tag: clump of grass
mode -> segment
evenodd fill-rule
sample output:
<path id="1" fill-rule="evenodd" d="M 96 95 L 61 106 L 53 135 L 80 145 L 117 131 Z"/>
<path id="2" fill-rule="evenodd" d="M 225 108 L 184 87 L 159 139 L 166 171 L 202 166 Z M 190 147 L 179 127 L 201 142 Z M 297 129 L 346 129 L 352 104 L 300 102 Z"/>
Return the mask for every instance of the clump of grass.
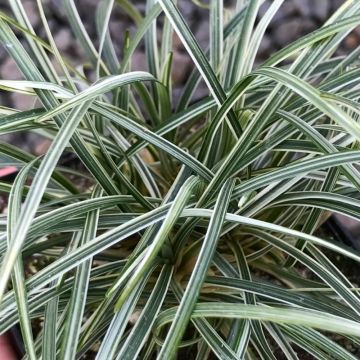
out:
<path id="1" fill-rule="evenodd" d="M 288 359 L 297 359 L 299 347 L 315 358 L 356 359 L 347 349 L 327 334 L 334 333 L 356 347 L 360 345 L 360 297 L 355 287 L 327 257 L 329 251 L 359 263 L 360 254 L 342 244 L 313 236 L 330 210 L 360 220 L 359 138 L 359 47 L 346 56 L 336 56 L 336 50 L 347 35 L 360 23 L 360 2 L 347 0 L 323 27 L 285 47 L 255 68 L 256 55 L 265 30 L 284 0 L 274 0 L 260 22 L 255 22 L 262 0 L 243 2 L 225 24 L 222 0 L 210 0 L 210 45 L 204 53 L 172 0 L 147 1 L 147 13 L 144 17 L 128 1 L 100 1 L 96 19 L 99 35 L 99 48 L 94 47 L 78 15 L 74 0 L 62 1 L 75 37 L 79 40 L 92 70 L 92 81 L 79 67 L 75 68 L 59 53 L 48 26 L 41 0 L 37 1 L 47 38 L 41 40 L 31 27 L 20 0 L 9 0 L 13 17 L 0 13 L 0 40 L 25 77 L 23 81 L 0 80 L 1 88 L 37 96 L 35 110 L 1 109 L 0 134 L 29 130 L 53 140 L 47 154 L 37 158 L 9 144 L 0 144 L 0 153 L 21 169 L 13 184 L 0 183 L 2 192 L 9 193 L 8 213 L 1 218 L 0 334 L 19 322 L 28 359 L 76 359 L 96 350 L 97 359 L 168 359 L 183 355 L 201 360 L 214 355 L 221 359 L 275 359 L 273 351 Z M 176 31 L 195 66 L 178 100 L 172 100 L 172 34 Z M 108 27 L 113 6 L 122 6 L 139 24 L 134 36 L 125 35 L 123 58 L 116 58 Z M 137 45 L 145 39 L 148 72 L 132 71 L 131 60 Z M 58 165 L 64 151 L 72 152 L 87 171 Z M 23 260 L 46 258 L 44 269 L 25 275 Z M 193 100 L 200 80 L 205 81 L 210 95 L 200 100 Z M 34 319 L 44 320 L 41 332 L 33 334 L 31 324 Z M 27 51 L 14 34 L 15 28 L 27 41 Z M 153 25 L 163 12 L 166 18 L 162 29 Z M 162 32 L 162 44 L 157 44 L 157 30 Z M 89 185 L 80 187 L 74 177 Z"/>

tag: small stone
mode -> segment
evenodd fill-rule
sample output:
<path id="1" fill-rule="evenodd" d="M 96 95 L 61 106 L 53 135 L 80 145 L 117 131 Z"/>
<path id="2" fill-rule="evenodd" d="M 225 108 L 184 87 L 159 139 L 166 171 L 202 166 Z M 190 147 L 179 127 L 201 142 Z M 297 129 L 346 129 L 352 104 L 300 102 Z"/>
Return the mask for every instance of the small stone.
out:
<path id="1" fill-rule="evenodd" d="M 66 13 L 63 5 L 63 1 L 59 0 L 46 0 L 44 1 L 43 2 L 43 6 L 49 13 L 50 14 L 56 14 L 56 16 L 57 18 L 66 19 Z"/>
<path id="2" fill-rule="evenodd" d="M 147 66 L 146 57 L 144 53 L 145 52 L 137 51 L 133 54 L 133 55 L 131 59 L 131 67 L 133 71 L 145 71 L 147 70 Z"/>
<path id="3" fill-rule="evenodd" d="M 6 57 L 7 55 L 7 53 L 4 46 L 1 44 L 0 45 L 0 61 Z"/>
<path id="4" fill-rule="evenodd" d="M 146 12 L 146 3 L 142 0 L 140 0 L 140 3 L 139 1 L 135 1 L 136 5 L 136 9 L 144 16 Z"/>
<path id="5" fill-rule="evenodd" d="M 13 107 L 18 110 L 24 111 L 25 110 L 29 110 L 33 108 L 34 108 L 35 98 L 37 97 L 19 93 L 13 93 L 11 94 L 11 98 L 13 105 Z"/>
<path id="6" fill-rule="evenodd" d="M 352 33 L 346 38 L 345 43 L 346 47 L 351 50 L 355 49 L 358 45 L 359 47 L 360 39 L 355 33 Z"/>
<path id="7" fill-rule="evenodd" d="M 260 56 L 268 55 L 271 51 L 272 43 L 270 38 L 268 35 L 264 35 L 261 41 L 258 53 L 259 57 Z"/>
<path id="8" fill-rule="evenodd" d="M 47 139 L 43 138 L 45 139 L 41 139 L 38 141 L 36 141 L 33 152 L 35 154 L 33 155 L 39 156 L 45 154 L 48 150 L 52 142 L 50 141 L 52 140 Z"/>
<path id="9" fill-rule="evenodd" d="M 133 325 L 137 322 L 140 316 L 141 312 L 139 311 L 135 311 L 135 313 L 134 311 L 130 317 L 129 322 Z"/>
<path id="10" fill-rule="evenodd" d="M 297 10 L 296 6 L 292 0 L 291 0 L 284 2 L 273 17 L 269 26 L 269 28 L 271 28 L 275 25 L 276 26 L 280 23 L 285 19 L 295 16 L 296 16 Z M 258 14 L 259 18 L 261 18 L 265 15 L 271 4 L 271 1 L 266 1 L 260 8 Z"/>
<path id="11" fill-rule="evenodd" d="M 312 8 L 311 3 L 316 2 L 323 1 L 321 0 L 292 0 L 294 1 L 294 5 L 300 15 L 305 16 L 311 16 L 312 12 Z"/>
<path id="12" fill-rule="evenodd" d="M 345 0 L 331 0 L 332 10 L 332 12 L 336 11 L 339 7 L 343 5 Z"/>
<path id="13" fill-rule="evenodd" d="M 183 53 L 178 52 L 174 52 L 173 56 L 172 73 L 172 79 L 176 84 L 183 83 L 185 82 L 190 70 L 191 64 L 192 62 L 189 56 Z"/>
<path id="14" fill-rule="evenodd" d="M 185 1 L 179 1 L 177 5 L 182 15 L 188 20 L 194 17 L 195 16 L 196 8 L 192 2 L 187 0 Z"/>
<path id="15" fill-rule="evenodd" d="M 55 42 L 59 51 L 62 52 L 63 52 L 70 48 L 72 45 L 74 41 L 74 40 L 71 33 L 69 29 L 65 28 L 62 28 L 55 34 L 54 39 Z"/>
<path id="16" fill-rule="evenodd" d="M 0 75 L 1 79 L 12 80 L 19 80 L 23 79 L 23 77 L 15 62 L 12 58 L 8 57 L 7 57 L 1 65 L 0 68 Z"/>
<path id="17" fill-rule="evenodd" d="M 351 218 L 344 215 L 339 214 L 335 214 L 333 215 L 337 222 L 341 224 L 346 231 L 352 235 L 353 235 L 354 239 L 358 241 L 359 247 L 360 245 L 360 226 L 359 222 Z"/>
<path id="18" fill-rule="evenodd" d="M 330 7 L 329 9 L 330 4 L 329 1 L 325 0 L 319 0 L 315 1 L 312 1 L 312 11 L 313 15 L 323 22 L 327 19 L 330 12 Z"/>
<path id="19" fill-rule="evenodd" d="M 258 16 L 261 18 L 265 15 L 271 4 L 272 3 L 268 0 L 266 0 L 260 7 L 258 12 Z"/>
<path id="20" fill-rule="evenodd" d="M 99 0 L 80 0 L 73 2 L 75 3 L 79 13 L 81 14 L 79 15 L 84 15 L 82 14 L 89 16 L 89 11 L 91 11 L 93 16 L 94 14 L 95 16 L 95 12 L 100 2 Z M 54 1 L 60 2 L 60 6 L 62 6 L 63 1 L 55 0 Z"/>
<path id="21" fill-rule="evenodd" d="M 37 6 L 36 1 L 32 0 L 28 0 L 23 2 L 23 6 L 26 13 L 32 26 L 35 27 L 40 24 L 40 18 Z"/>
<path id="22" fill-rule="evenodd" d="M 195 32 L 195 36 L 198 42 L 204 51 L 206 49 L 209 43 L 209 29 L 210 29 L 208 20 L 201 20 L 198 24 L 197 28 Z"/>
<path id="23" fill-rule="evenodd" d="M 354 34 L 359 38 L 360 41 L 360 27 L 359 26 L 357 27 L 353 30 Z"/>
<path id="24" fill-rule="evenodd" d="M 173 48 L 174 50 L 178 50 L 184 52 L 185 50 L 185 49 L 181 40 L 175 31 L 173 34 Z"/>
<path id="25" fill-rule="evenodd" d="M 48 149 L 52 141 L 42 136 L 35 133 L 27 133 L 25 134 L 24 134 L 26 145 L 27 146 L 29 150 L 28 151 L 37 156 L 43 155 Z"/>
<path id="26" fill-rule="evenodd" d="M 286 20 L 282 22 L 274 29 L 273 36 L 274 41 L 279 45 L 282 46 L 286 45 L 302 36 L 303 35 L 315 29 L 316 25 L 309 19 L 304 19 L 303 21 L 299 21 L 296 17 L 292 19 Z"/>
<path id="27" fill-rule="evenodd" d="M 121 47 L 123 46 L 125 34 L 126 30 L 127 30 L 123 21 L 115 20 L 110 22 L 109 26 L 111 38 L 115 46 Z"/>

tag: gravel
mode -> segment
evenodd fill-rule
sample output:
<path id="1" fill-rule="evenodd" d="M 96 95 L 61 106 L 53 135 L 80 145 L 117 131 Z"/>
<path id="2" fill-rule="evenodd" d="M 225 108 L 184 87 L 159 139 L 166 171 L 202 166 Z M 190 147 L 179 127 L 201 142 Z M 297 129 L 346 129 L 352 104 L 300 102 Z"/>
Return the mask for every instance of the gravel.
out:
<path id="1" fill-rule="evenodd" d="M 267 34 L 261 47 L 258 60 L 261 61 L 277 50 L 298 38 L 322 25 L 330 15 L 345 1 L 343 0 L 286 0 L 274 18 L 268 29 Z M 50 27 L 53 32 L 56 43 L 63 54 L 76 63 L 80 63 L 83 56 L 80 44 L 76 43 L 68 24 L 66 14 L 64 10 L 62 0 L 44 0 L 43 2 Z M 207 47 L 209 40 L 209 29 L 208 10 L 197 6 L 190 0 L 178 0 L 178 6 L 203 49 Z M 117 54 L 121 54 L 123 36 L 126 30 L 135 31 L 135 26 L 131 20 L 120 7 L 115 7 L 111 19 L 110 32 L 114 42 Z M 99 0 L 76 0 L 76 4 L 79 14 L 82 19 L 91 39 L 95 39 L 95 45 L 97 45 L 97 35 L 94 19 Z M 10 79 L 18 79 L 20 75 L 2 47 L 0 45 L 0 77 Z M 23 5 L 33 27 L 41 36 L 45 36 L 35 0 L 24 0 Z M 360 41 L 360 34 L 356 33 L 344 46 L 351 47 L 358 45 Z M 145 10 L 145 1 L 136 0 L 131 2 L 144 14 Z M 259 12 L 260 17 L 264 15 L 272 0 L 265 0 Z M 187 79 L 187 62 L 183 77 L 179 78 L 179 70 L 175 77 L 180 85 Z M 175 51 L 181 53 L 185 52 L 178 39 L 174 39 Z M 230 12 L 234 10 L 235 1 L 225 1 L 226 9 Z M 137 64 L 144 63 L 137 58 L 143 56 L 143 46 L 139 46 L 136 62 Z M 0 5 L 0 9 L 6 11 L 6 5 Z M 176 54 L 176 58 L 184 58 L 180 55 Z"/>
<path id="2" fill-rule="evenodd" d="M 259 51 L 257 61 L 261 62 L 274 52 L 307 33 L 321 26 L 334 11 L 345 1 L 343 0 L 286 0 L 272 21 L 264 38 Z M 44 7 L 50 27 L 60 51 L 75 65 L 81 64 L 84 55 L 80 44 L 74 40 L 61 0 L 43 0 Z M 208 10 L 197 6 L 190 0 L 178 0 L 178 6 L 203 49 L 207 48 L 209 40 L 209 27 Z M 174 92 L 175 96 L 179 93 L 191 70 L 192 63 L 178 37 L 174 35 L 174 64 L 173 68 Z M 111 19 L 109 27 L 117 55 L 121 55 L 123 37 L 126 30 L 133 34 L 136 28 L 133 22 L 120 7 L 115 7 Z M 95 22 L 94 21 L 98 0 L 76 0 L 77 8 L 91 39 L 95 39 L 94 44 L 98 46 Z M 8 94 L 0 90 L 0 105 L 12 106 L 22 110 L 30 108 L 35 104 L 32 98 L 19 94 Z M 5 79 L 21 79 L 22 77 L 13 61 L 8 57 L 4 48 L 0 46 L 0 78 Z M 32 25 L 37 33 L 44 37 L 45 35 L 35 0 L 23 0 L 23 5 Z M 133 70 L 146 70 L 146 63 L 143 43 L 137 50 L 132 60 Z M 343 52 L 347 52 L 360 44 L 360 30 L 352 33 L 350 37 L 344 42 Z M 145 1 L 136 0 L 132 1 L 143 15 L 145 12 Z M 263 16 L 271 3 L 271 0 L 266 0 L 259 12 L 259 17 Z M 234 9 L 235 0 L 224 2 L 227 10 L 231 13 Z M 0 10 L 9 11 L 5 4 L 0 4 Z M 202 87 L 202 92 L 206 93 L 206 89 Z M 161 17 L 159 23 L 164 22 Z M 25 44 L 24 39 L 19 39 Z"/>

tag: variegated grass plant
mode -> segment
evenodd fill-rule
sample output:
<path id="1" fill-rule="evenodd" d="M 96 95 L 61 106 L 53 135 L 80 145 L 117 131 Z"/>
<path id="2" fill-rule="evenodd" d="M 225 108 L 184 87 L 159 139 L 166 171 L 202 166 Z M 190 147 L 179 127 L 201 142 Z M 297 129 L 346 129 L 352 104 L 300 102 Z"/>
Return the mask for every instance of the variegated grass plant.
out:
<path id="1" fill-rule="evenodd" d="M 349 33 L 360 24 L 360 1 L 346 1 L 322 27 L 278 51 L 263 63 L 254 66 L 259 46 L 270 21 L 284 0 L 274 0 L 259 22 L 255 22 L 262 0 L 238 1 L 237 8 L 225 17 L 222 0 L 209 1 L 210 41 L 208 50 L 202 50 L 173 0 L 148 0 L 145 17 L 127 0 L 102 0 L 97 10 L 98 46 L 90 39 L 76 10 L 76 0 L 62 0 L 73 33 L 87 57 L 83 67 L 74 67 L 59 53 L 48 25 L 42 1 L 37 3 L 47 38 L 37 37 L 20 0 L 7 0 L 13 14 L 0 13 L 0 40 L 23 74 L 24 81 L 0 80 L 1 89 L 36 96 L 35 108 L 24 111 L 1 107 L 0 134 L 30 131 L 52 140 L 46 155 L 37 158 L 12 145 L 1 143 L 0 152 L 5 160 L 1 166 L 16 165 L 20 170 L 13 183 L 0 182 L 1 192 L 9 194 L 7 214 L 1 215 L 0 333 L 19 323 L 28 359 L 77 359 L 92 352 L 99 359 L 167 359 L 177 358 L 211 359 L 301 359 L 307 353 L 317 359 L 356 359 L 348 347 L 360 348 L 360 302 L 359 291 L 330 260 L 336 255 L 359 266 L 360 253 L 340 243 L 313 235 L 331 211 L 360 220 L 359 142 L 360 46 L 347 56 L 337 56 L 337 49 Z M 175 31 L 195 64 L 179 99 L 172 97 L 172 38 Z M 107 26 L 114 6 L 120 6 L 138 25 L 134 35 L 124 34 L 123 58 L 117 59 Z M 146 47 L 147 72 L 132 71 L 132 56 L 143 39 Z M 83 166 L 71 167 L 58 163 L 65 151 L 73 154 Z M 200 80 L 207 84 L 208 96 L 196 101 Z M 42 323 L 36 334 L 32 329 L 32 322 Z M 15 34 L 21 35 L 27 43 L 26 50 Z M 157 17 L 164 16 L 163 26 L 156 26 Z M 33 272 L 25 271 L 29 264 L 37 269 Z M 83 68 L 91 70 L 88 78 Z"/>

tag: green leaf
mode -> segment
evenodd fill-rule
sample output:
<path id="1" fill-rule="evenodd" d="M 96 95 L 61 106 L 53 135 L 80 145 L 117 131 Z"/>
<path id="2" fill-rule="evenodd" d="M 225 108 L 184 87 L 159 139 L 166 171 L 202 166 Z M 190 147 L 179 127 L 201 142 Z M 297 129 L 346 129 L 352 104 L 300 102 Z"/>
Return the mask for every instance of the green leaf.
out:
<path id="1" fill-rule="evenodd" d="M 187 203 L 195 186 L 198 184 L 199 180 L 194 177 L 190 177 L 180 189 L 163 222 L 156 236 L 153 241 L 148 247 L 144 255 L 131 278 L 126 284 L 119 299 L 116 304 L 115 310 L 119 310 L 129 294 L 140 279 L 149 269 L 168 237 L 171 230 Z M 122 278 L 119 279 L 109 294 L 120 284 L 121 284 L 126 275 L 125 273 Z"/>
<path id="2" fill-rule="evenodd" d="M 280 308 L 265 306 L 222 303 L 198 303 L 190 316 L 194 318 L 208 317 L 213 318 L 221 317 L 228 318 L 242 318 L 266 321 L 282 324 L 288 324 L 301 325 L 320 329 L 331 332 L 350 335 L 359 336 L 360 332 L 359 324 L 354 321 L 341 318 L 330 314 L 317 311 L 288 308 L 284 307 Z M 155 325 L 156 327 L 160 327 L 172 321 L 176 315 L 177 308 L 172 308 L 162 312 L 159 316 Z"/>
<path id="3" fill-rule="evenodd" d="M 21 256 L 18 256 L 15 260 L 13 270 L 12 280 L 15 293 L 17 307 L 19 314 L 21 331 L 27 355 L 28 355 L 29 359 L 36 359 L 36 353 L 29 313 L 28 298 L 25 286 L 25 276 L 23 268 L 23 262 Z M 14 229 L 16 228 L 18 218 L 21 212 L 22 194 L 24 184 L 28 175 L 36 160 L 34 160 L 21 170 L 15 180 L 9 196 L 9 204 L 8 202 L 9 210 L 7 231 L 8 243 L 8 251 L 11 250 L 13 245 L 11 241 Z"/>
<path id="4" fill-rule="evenodd" d="M 204 281 L 214 253 L 216 249 L 217 242 L 220 235 L 234 185 L 234 181 L 230 180 L 223 185 L 214 208 L 213 214 L 210 220 L 208 230 L 192 273 L 186 289 L 184 293 L 177 312 L 159 355 L 160 358 L 172 358 L 175 354 L 174 350 L 178 347 L 182 337 L 185 331 L 192 312 L 196 304 L 202 285 Z"/>

